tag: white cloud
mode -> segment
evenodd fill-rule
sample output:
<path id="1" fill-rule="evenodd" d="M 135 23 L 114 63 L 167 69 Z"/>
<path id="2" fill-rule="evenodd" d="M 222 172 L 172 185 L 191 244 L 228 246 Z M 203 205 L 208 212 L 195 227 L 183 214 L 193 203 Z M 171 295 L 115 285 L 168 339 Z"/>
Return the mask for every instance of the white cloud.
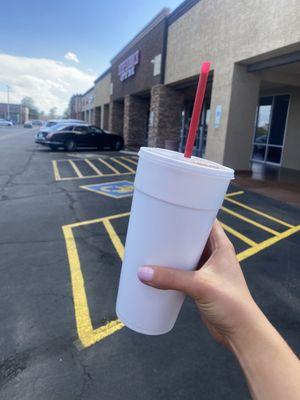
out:
<path id="1" fill-rule="evenodd" d="M 57 107 L 59 112 L 64 111 L 72 94 L 85 92 L 88 88 L 92 86 L 96 76 L 84 72 L 73 66 L 68 66 L 64 63 L 49 59 L 20 57 L 4 54 L 0 54 L 0 82 L 9 85 L 11 90 L 10 96 L 11 102 L 19 103 L 23 97 L 28 96 L 33 98 L 37 107 L 42 110 L 47 111 L 53 107 Z M 3 87 L 0 93 L 0 102 L 6 102 L 6 94 Z"/>
<path id="2" fill-rule="evenodd" d="M 64 58 L 70 61 L 72 61 L 76 63 L 79 63 L 79 60 L 76 54 L 72 52 L 67 52 L 64 56 Z"/>

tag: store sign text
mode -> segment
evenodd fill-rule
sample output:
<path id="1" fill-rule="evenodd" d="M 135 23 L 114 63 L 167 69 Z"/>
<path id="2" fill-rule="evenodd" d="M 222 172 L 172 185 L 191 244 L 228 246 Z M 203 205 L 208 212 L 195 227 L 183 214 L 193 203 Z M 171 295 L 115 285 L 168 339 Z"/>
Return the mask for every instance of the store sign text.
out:
<path id="1" fill-rule="evenodd" d="M 135 74 L 136 65 L 139 64 L 140 58 L 140 52 L 138 49 L 136 52 L 131 55 L 118 66 L 118 74 L 122 82 Z"/>

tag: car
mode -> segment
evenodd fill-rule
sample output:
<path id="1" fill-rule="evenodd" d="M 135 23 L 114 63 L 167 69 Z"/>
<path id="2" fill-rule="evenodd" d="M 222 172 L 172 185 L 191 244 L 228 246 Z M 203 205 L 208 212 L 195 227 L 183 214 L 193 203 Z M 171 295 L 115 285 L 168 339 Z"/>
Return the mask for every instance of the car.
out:
<path id="1" fill-rule="evenodd" d="M 23 128 L 33 128 L 33 126 L 32 121 L 26 121 L 23 126 L 25 127 Z"/>
<path id="2" fill-rule="evenodd" d="M 57 150 L 58 148 L 62 148 L 67 151 L 70 152 L 74 151 L 79 148 L 96 148 L 100 150 L 107 149 L 118 151 L 122 149 L 124 144 L 123 138 L 119 135 L 109 132 L 92 125 L 80 123 L 76 123 L 70 124 L 62 123 L 49 128 L 47 131 L 38 132 L 35 139 L 35 143 L 50 147 L 51 150 Z"/>
<path id="3" fill-rule="evenodd" d="M 0 119 L 0 126 L 13 126 L 13 123 L 12 122 L 5 119 Z"/>
<path id="4" fill-rule="evenodd" d="M 32 120 L 31 122 L 33 126 L 43 126 L 43 121 L 39 120 Z"/>

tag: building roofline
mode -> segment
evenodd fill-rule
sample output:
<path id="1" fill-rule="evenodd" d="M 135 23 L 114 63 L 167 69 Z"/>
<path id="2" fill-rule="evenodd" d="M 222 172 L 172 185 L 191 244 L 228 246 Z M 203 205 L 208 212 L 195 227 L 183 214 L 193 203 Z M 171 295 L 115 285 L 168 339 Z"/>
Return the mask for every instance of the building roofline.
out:
<path id="1" fill-rule="evenodd" d="M 86 95 L 94 89 L 94 86 L 92 86 L 92 87 L 87 90 L 87 91 L 82 94 L 82 96 L 85 96 Z"/>
<path id="2" fill-rule="evenodd" d="M 180 18 L 182 16 L 200 1 L 201 0 L 185 0 L 167 17 L 168 25 L 170 25 Z"/>
<path id="3" fill-rule="evenodd" d="M 143 38 L 153 29 L 161 22 L 170 14 L 170 9 L 166 8 L 163 8 L 145 27 L 134 36 L 132 40 L 125 45 L 111 60 L 111 64 L 115 63 L 118 59 L 122 57 L 125 53 Z"/>
<path id="4" fill-rule="evenodd" d="M 94 84 L 98 83 L 98 82 L 111 72 L 111 67 L 110 67 L 105 71 L 98 77 L 96 79 L 94 82 Z"/>

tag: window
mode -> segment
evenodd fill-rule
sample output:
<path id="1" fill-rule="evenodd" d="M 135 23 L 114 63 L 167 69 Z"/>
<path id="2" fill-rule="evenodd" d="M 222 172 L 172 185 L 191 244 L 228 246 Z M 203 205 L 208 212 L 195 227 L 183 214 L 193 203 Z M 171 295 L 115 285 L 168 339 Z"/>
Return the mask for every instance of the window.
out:
<path id="1" fill-rule="evenodd" d="M 75 126 L 74 131 L 75 132 L 81 134 L 87 134 L 88 132 L 88 126 L 79 125 L 81 126 Z"/>
<path id="2" fill-rule="evenodd" d="M 91 132 L 89 133 L 97 134 L 98 134 L 98 135 L 103 133 L 104 132 L 100 129 L 94 126 L 90 127 L 89 131 Z"/>
<path id="3" fill-rule="evenodd" d="M 67 125 L 63 124 L 65 125 L 58 125 L 56 129 L 58 131 L 71 131 L 73 130 L 73 126 Z"/>
<path id="4" fill-rule="evenodd" d="M 285 129 L 286 125 L 290 95 L 279 95 L 274 96 L 262 97 L 260 100 L 257 113 L 256 127 L 254 136 L 253 145 L 252 160 L 280 165 L 284 140 Z"/>

